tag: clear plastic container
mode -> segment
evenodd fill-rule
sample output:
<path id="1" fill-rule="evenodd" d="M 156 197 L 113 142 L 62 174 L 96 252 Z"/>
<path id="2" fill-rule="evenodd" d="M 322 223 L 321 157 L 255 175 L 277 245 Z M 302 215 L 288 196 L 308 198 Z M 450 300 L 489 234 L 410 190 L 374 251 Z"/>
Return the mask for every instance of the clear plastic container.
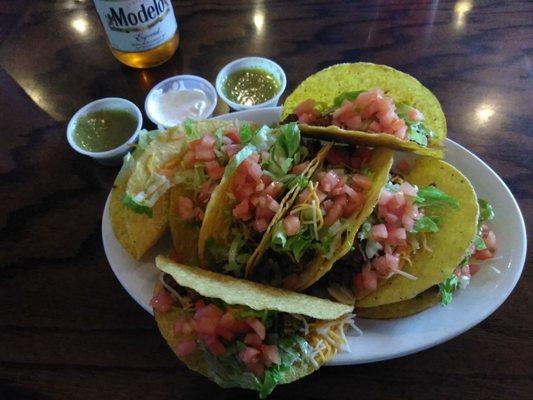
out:
<path id="1" fill-rule="evenodd" d="M 217 96 L 216 91 L 212 84 L 203 78 L 192 75 L 177 75 L 164 80 L 160 82 L 151 89 L 146 98 L 145 103 L 145 111 L 149 119 L 161 129 L 165 129 L 176 125 L 182 122 L 185 118 L 198 119 L 207 119 L 212 115 L 217 103 Z M 194 92 L 202 92 L 205 96 L 205 108 L 192 107 L 190 115 L 184 115 L 183 108 L 173 110 L 174 103 L 180 95 L 180 91 L 184 91 L 183 95 L 189 98 L 194 97 Z M 196 103 L 200 102 L 197 99 Z M 175 92 L 170 94 L 168 92 Z"/>

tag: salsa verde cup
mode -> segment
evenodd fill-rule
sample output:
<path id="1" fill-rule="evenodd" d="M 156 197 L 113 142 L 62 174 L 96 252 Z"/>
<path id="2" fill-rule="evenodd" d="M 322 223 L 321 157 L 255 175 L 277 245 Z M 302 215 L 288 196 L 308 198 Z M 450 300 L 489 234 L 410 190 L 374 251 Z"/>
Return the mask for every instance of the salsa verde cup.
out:
<path id="1" fill-rule="evenodd" d="M 229 106 L 231 108 L 238 111 L 258 108 L 271 107 L 278 105 L 279 100 L 286 87 L 287 81 L 285 72 L 280 65 L 269 59 L 260 57 L 244 57 L 231 62 L 222 68 L 218 74 L 216 80 L 216 89 L 218 94 Z M 226 95 L 224 89 L 224 84 L 228 76 L 234 72 L 246 68 L 258 68 L 263 70 L 272 75 L 279 82 L 279 88 L 275 95 L 265 102 L 253 105 L 246 105 L 237 103 L 229 99 Z"/>
<path id="2" fill-rule="evenodd" d="M 87 104 L 75 113 L 69 122 L 66 133 L 68 142 L 73 149 L 79 153 L 90 157 L 101 164 L 111 166 L 121 164 L 123 156 L 128 152 L 136 141 L 142 126 L 143 120 L 141 112 L 135 104 L 123 98 L 110 97 L 97 100 Z M 109 150 L 100 152 L 94 152 L 86 150 L 80 147 L 74 139 L 74 132 L 79 118 L 93 112 L 108 109 L 117 109 L 125 111 L 129 113 L 136 119 L 137 123 L 135 130 L 129 138 L 124 143 L 119 146 Z"/>

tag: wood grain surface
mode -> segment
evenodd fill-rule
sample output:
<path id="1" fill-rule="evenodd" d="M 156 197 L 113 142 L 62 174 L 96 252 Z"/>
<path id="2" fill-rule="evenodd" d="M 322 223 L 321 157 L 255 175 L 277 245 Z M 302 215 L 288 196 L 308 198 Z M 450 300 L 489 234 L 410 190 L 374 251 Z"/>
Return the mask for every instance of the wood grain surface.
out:
<path id="1" fill-rule="evenodd" d="M 254 394 L 239 390 L 222 390 L 204 378 L 188 371 L 173 355 L 159 335 L 153 319 L 131 299 L 112 274 L 103 251 L 100 232 L 102 208 L 117 169 L 103 167 L 71 150 L 64 136 L 67 120 L 79 107 L 94 99 L 110 96 L 126 97 L 142 107 L 147 91 L 162 78 L 181 73 L 199 74 L 212 81 L 221 67 L 230 60 L 247 55 L 262 55 L 278 61 L 288 74 L 288 92 L 312 72 L 337 62 L 368 61 L 387 64 L 416 76 L 439 97 L 447 116 L 450 137 L 481 156 L 504 179 L 518 200 L 531 232 L 533 215 L 533 113 L 533 2 L 524 1 L 292 1 L 173 1 L 181 33 L 181 47 L 169 62 L 152 70 L 135 70 L 120 65 L 109 52 L 91 1 L 37 1 L 3 0 L 0 4 L 0 260 L 0 399 L 228 399 L 255 398 Z M 487 320 L 451 341 L 417 354 L 390 361 L 350 367 L 327 367 L 297 383 L 277 388 L 272 399 L 533 399 L 533 325 L 531 293 L 531 249 L 523 276 L 509 299 Z"/>

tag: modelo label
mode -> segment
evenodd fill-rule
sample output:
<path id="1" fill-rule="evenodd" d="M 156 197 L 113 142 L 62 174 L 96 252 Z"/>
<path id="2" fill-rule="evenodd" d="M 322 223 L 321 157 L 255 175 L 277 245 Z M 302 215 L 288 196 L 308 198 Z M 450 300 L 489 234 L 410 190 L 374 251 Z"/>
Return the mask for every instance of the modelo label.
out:
<path id="1" fill-rule="evenodd" d="M 169 0 L 95 0 L 95 6 L 107 34 L 110 45 L 115 49 L 127 52 L 140 52 L 152 49 L 167 41 L 173 37 L 177 29 L 177 25 L 172 6 Z"/>

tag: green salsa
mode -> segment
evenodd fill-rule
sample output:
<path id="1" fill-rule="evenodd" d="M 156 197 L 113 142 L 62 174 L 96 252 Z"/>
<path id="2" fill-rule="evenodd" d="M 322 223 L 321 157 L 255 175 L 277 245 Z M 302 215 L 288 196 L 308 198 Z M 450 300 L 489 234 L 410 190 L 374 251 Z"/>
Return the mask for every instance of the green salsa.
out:
<path id="1" fill-rule="evenodd" d="M 105 109 L 92 112 L 79 118 L 76 123 L 73 135 L 74 140 L 78 146 L 85 150 L 93 152 L 101 152 L 113 149 L 126 142 L 134 132 L 137 126 L 137 118 L 129 112 L 119 109 Z"/>
<path id="2" fill-rule="evenodd" d="M 226 79 L 223 86 L 225 94 L 230 100 L 243 105 L 255 105 L 265 102 L 275 96 L 280 87 L 279 82 L 271 74 L 260 68 L 244 68 L 231 73 Z"/>

